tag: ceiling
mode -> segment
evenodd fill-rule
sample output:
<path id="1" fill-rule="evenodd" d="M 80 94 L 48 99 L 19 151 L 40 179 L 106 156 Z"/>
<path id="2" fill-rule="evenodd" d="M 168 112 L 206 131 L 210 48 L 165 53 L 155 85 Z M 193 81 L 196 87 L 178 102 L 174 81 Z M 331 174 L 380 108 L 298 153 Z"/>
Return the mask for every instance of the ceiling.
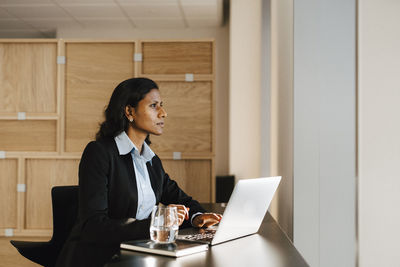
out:
<path id="1" fill-rule="evenodd" d="M 154 28 L 160 29 L 167 28 L 194 28 L 217 27 L 222 26 L 224 22 L 224 9 L 226 10 L 226 0 L 0 0 L 0 37 L 7 38 L 30 37 L 56 37 L 57 29 L 66 28 L 72 29 L 109 28 L 145 29 Z"/>

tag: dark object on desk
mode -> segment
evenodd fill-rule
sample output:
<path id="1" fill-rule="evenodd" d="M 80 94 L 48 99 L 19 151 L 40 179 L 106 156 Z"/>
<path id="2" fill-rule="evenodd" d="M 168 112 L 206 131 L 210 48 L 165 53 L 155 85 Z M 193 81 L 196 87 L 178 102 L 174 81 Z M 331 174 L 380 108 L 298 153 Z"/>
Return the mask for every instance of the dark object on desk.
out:
<path id="1" fill-rule="evenodd" d="M 121 248 L 123 249 L 136 251 L 161 255 L 173 257 L 179 257 L 196 253 L 201 252 L 208 250 L 208 244 L 200 244 L 196 243 L 177 240 L 175 243 L 165 244 L 158 244 L 150 240 L 141 240 L 137 241 L 133 241 L 129 241 L 121 243 Z"/>
<path id="2" fill-rule="evenodd" d="M 219 203 L 227 203 L 233 191 L 234 187 L 234 182 L 235 178 L 232 174 L 227 176 L 217 176 L 216 179 L 216 202 Z"/>
<path id="3" fill-rule="evenodd" d="M 13 240 L 10 241 L 13 246 L 16 247 L 20 254 L 30 260 L 40 265 L 50 267 L 55 265 L 59 254 L 76 220 L 78 212 L 78 197 L 79 186 L 57 186 L 52 188 L 51 194 L 52 196 L 53 224 L 53 235 L 50 241 L 46 242 L 17 241 Z"/>

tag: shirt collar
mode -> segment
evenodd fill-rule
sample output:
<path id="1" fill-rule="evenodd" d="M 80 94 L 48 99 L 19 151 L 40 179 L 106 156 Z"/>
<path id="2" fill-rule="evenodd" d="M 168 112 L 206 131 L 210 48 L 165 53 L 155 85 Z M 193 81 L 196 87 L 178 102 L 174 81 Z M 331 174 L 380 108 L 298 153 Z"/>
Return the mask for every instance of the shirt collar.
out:
<path id="1" fill-rule="evenodd" d="M 138 150 L 134 144 L 129 138 L 125 131 L 122 131 L 120 134 L 115 137 L 114 138 L 115 141 L 120 155 L 125 155 L 136 150 L 138 156 L 139 154 Z M 147 161 L 151 161 L 151 160 L 155 155 L 155 154 L 151 149 L 146 142 L 144 142 L 143 147 L 143 153 L 139 156 L 141 156 Z"/>

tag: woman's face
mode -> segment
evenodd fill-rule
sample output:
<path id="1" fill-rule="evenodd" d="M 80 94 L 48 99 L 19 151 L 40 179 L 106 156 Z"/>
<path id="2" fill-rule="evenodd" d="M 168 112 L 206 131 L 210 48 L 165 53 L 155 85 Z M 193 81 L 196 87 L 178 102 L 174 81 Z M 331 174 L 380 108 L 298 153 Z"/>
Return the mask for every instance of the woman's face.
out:
<path id="1" fill-rule="evenodd" d="M 127 115 L 128 119 L 133 118 L 133 129 L 147 135 L 147 134 L 160 135 L 162 134 L 164 126 L 164 119 L 168 116 L 163 107 L 163 103 L 161 99 L 160 94 L 158 89 L 153 89 L 148 93 L 147 93 L 143 99 L 139 102 L 137 107 L 135 108 L 126 107 L 127 111 L 129 111 Z"/>

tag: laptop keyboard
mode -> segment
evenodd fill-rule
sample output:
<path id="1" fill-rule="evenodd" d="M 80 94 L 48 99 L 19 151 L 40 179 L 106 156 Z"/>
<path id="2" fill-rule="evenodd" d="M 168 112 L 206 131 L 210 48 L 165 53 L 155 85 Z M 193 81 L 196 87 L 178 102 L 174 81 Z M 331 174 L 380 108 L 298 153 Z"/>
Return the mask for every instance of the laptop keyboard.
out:
<path id="1" fill-rule="evenodd" d="M 216 230 L 204 230 L 204 232 L 196 234 L 188 235 L 184 235 L 180 237 L 185 240 L 196 241 L 211 241 L 213 238 L 216 232 Z"/>

